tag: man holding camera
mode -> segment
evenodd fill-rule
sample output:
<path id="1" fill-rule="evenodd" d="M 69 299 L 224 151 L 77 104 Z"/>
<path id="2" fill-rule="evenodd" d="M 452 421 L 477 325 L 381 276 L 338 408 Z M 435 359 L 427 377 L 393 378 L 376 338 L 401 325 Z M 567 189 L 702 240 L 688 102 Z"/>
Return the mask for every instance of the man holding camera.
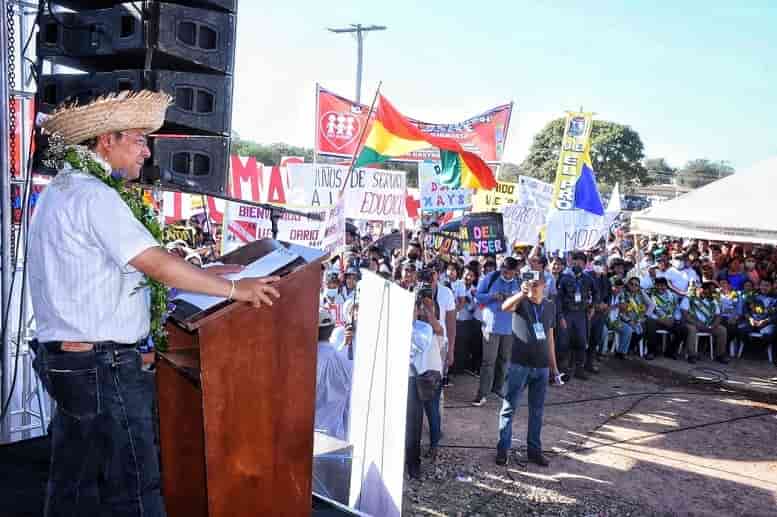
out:
<path id="1" fill-rule="evenodd" d="M 555 356 L 555 341 L 554 334 L 556 311 L 553 302 L 544 299 L 545 278 L 538 271 L 526 272 L 519 292 L 505 300 L 501 307 L 504 312 L 512 312 L 512 336 L 513 340 L 511 360 L 507 377 L 507 388 L 499 418 L 499 437 L 496 459 L 497 465 L 506 465 L 512 440 L 512 420 L 524 388 L 528 386 L 529 419 L 527 433 L 527 452 L 528 460 L 540 466 L 548 466 L 549 462 L 542 454 L 541 433 L 545 396 L 551 373 L 558 383 L 559 378 Z"/>
<path id="2" fill-rule="evenodd" d="M 453 291 L 438 282 L 438 271 L 433 267 L 423 270 L 419 276 L 420 285 L 416 297 L 424 303 L 433 307 L 437 321 L 442 329 L 442 333 L 435 338 L 438 342 L 441 354 L 443 379 L 447 374 L 448 367 L 453 363 L 456 326 L 456 306 Z M 423 406 L 429 422 L 430 436 L 430 448 L 429 455 L 434 461 L 437 453 L 437 448 L 442 435 L 442 419 L 440 410 L 442 383 L 437 389 L 432 398 L 423 401 Z"/>

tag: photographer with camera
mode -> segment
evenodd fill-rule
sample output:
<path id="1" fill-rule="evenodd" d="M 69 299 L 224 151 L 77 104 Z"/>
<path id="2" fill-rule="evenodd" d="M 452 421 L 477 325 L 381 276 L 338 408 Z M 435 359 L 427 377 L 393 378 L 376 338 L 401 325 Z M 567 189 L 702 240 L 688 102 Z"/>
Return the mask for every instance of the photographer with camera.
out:
<path id="1" fill-rule="evenodd" d="M 462 297 L 463 303 L 459 308 L 457 315 L 457 341 L 455 347 L 455 367 L 461 371 L 468 371 L 478 375 L 482 359 L 482 312 L 476 298 L 477 288 L 479 277 L 477 270 L 470 265 L 464 267 Z"/>
<path id="2" fill-rule="evenodd" d="M 436 313 L 432 290 L 428 286 L 420 288 L 416 296 L 410 360 L 410 373 L 408 381 L 408 400 L 406 412 L 405 459 L 408 475 L 417 480 L 420 476 L 421 454 L 421 442 L 424 407 L 425 403 L 439 397 L 443 366 L 441 352 L 439 348 L 439 338 L 443 335 L 444 331 Z"/>
<path id="3" fill-rule="evenodd" d="M 417 289 L 417 296 L 434 309 L 434 315 L 443 330 L 442 335 L 437 335 L 436 339 L 440 349 L 442 365 L 442 377 L 446 376 L 448 367 L 453 364 L 454 345 L 456 337 L 456 306 L 453 293 L 450 289 L 438 283 L 438 271 L 433 265 L 419 273 L 419 285 Z M 440 385 L 432 399 L 424 401 L 424 408 L 428 418 L 430 433 L 430 457 L 435 458 L 441 434 L 441 415 L 440 408 L 442 385 Z"/>
<path id="4" fill-rule="evenodd" d="M 520 291 L 503 302 L 501 307 L 504 312 L 512 312 L 512 336 L 513 340 L 510 365 L 507 376 L 507 387 L 499 418 L 499 437 L 496 459 L 497 465 L 506 465 L 512 440 L 512 420 L 524 388 L 528 386 L 529 421 L 527 430 L 528 460 L 540 466 L 548 466 L 549 462 L 542 453 L 541 434 L 545 397 L 551 374 L 557 383 L 562 384 L 556 363 L 554 330 L 556 322 L 556 310 L 552 301 L 544 299 L 545 277 L 539 271 L 530 271 L 523 274 Z"/>

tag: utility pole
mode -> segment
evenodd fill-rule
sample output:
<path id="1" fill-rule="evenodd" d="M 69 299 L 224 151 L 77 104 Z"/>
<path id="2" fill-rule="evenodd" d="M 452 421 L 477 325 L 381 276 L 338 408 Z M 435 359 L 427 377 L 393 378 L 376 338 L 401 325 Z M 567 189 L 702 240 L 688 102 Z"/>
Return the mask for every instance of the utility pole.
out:
<path id="1" fill-rule="evenodd" d="M 363 40 L 367 33 L 373 31 L 383 31 L 388 27 L 375 25 L 363 26 L 360 24 L 351 24 L 350 27 L 342 28 L 329 28 L 326 30 L 337 34 L 348 33 L 355 34 L 357 42 L 357 57 L 356 80 L 356 90 L 355 101 L 360 104 L 361 90 L 363 59 Z"/>

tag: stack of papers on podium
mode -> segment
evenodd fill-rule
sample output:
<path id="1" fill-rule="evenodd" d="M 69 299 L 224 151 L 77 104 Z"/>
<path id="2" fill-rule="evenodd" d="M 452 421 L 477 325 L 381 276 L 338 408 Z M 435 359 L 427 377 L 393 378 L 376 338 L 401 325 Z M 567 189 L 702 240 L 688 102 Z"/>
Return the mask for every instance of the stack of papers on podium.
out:
<path id="1" fill-rule="evenodd" d="M 224 278 L 231 280 L 238 280 L 244 278 L 264 277 L 272 274 L 296 260 L 300 255 L 285 248 L 279 248 L 249 264 L 242 271 L 233 274 L 225 275 Z M 183 291 L 178 294 L 175 300 L 185 301 L 197 307 L 201 310 L 206 310 L 224 301 L 226 298 Z"/>

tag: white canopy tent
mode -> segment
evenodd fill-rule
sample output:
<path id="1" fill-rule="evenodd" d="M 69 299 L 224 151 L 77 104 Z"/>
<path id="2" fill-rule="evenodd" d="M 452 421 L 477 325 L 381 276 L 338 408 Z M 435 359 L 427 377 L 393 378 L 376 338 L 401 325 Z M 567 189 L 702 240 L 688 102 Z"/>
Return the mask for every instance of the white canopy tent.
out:
<path id="1" fill-rule="evenodd" d="M 751 168 L 724 178 L 674 199 L 654 206 L 632 215 L 630 228 L 633 232 L 645 234 L 658 234 L 699 239 L 770 244 L 777 244 L 777 161 L 777 157 L 759 163 Z"/>

